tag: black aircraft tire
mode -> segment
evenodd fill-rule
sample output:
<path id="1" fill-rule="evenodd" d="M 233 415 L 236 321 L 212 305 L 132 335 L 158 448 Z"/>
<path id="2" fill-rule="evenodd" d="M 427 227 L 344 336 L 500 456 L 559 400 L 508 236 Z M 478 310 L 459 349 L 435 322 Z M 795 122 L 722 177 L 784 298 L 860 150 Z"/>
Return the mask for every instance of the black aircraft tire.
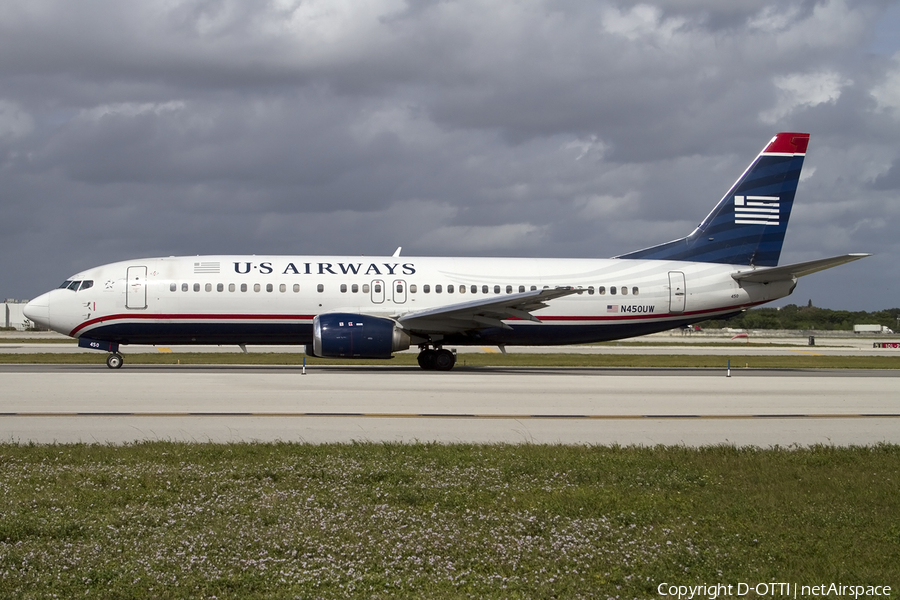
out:
<path id="1" fill-rule="evenodd" d="M 437 350 L 434 362 L 434 369 L 441 371 L 450 371 L 455 366 L 456 358 L 454 354 L 450 351 L 445 349 L 442 349 L 438 351 Z"/>
<path id="2" fill-rule="evenodd" d="M 106 362 L 107 366 L 111 369 L 118 369 L 122 367 L 124 361 L 122 355 L 116 353 L 112 353 L 107 356 Z"/>
<path id="3" fill-rule="evenodd" d="M 427 349 L 422 351 L 418 354 L 417 361 L 419 365 L 422 369 L 429 370 L 435 369 L 435 363 L 437 355 L 436 351 L 431 349 Z"/>

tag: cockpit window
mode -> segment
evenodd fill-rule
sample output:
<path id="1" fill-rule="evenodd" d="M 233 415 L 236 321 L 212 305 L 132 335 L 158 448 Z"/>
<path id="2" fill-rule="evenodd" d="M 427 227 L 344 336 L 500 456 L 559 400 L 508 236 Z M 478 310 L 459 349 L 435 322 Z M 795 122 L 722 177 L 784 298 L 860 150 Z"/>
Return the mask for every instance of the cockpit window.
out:
<path id="1" fill-rule="evenodd" d="M 82 291 L 91 288 L 93 285 L 93 280 L 84 280 L 81 285 L 81 286 L 78 291 Z"/>
<path id="2" fill-rule="evenodd" d="M 70 280 L 66 280 L 60 285 L 58 289 L 68 289 L 73 282 Z"/>
<path id="3" fill-rule="evenodd" d="M 68 289 L 72 290 L 73 291 L 77 291 L 80 283 L 82 282 L 80 281 L 72 281 L 68 287 Z"/>

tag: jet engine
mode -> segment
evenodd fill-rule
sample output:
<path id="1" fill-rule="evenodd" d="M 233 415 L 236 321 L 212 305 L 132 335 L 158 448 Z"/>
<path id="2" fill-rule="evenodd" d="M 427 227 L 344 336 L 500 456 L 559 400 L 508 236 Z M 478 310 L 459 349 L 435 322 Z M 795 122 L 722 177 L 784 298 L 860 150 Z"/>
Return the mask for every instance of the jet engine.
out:
<path id="1" fill-rule="evenodd" d="M 386 359 L 392 357 L 392 353 L 408 349 L 410 345 L 410 336 L 391 319 L 350 313 L 326 313 L 315 317 L 313 324 L 313 341 L 311 354 L 318 357 L 335 358 L 367 358 Z"/>

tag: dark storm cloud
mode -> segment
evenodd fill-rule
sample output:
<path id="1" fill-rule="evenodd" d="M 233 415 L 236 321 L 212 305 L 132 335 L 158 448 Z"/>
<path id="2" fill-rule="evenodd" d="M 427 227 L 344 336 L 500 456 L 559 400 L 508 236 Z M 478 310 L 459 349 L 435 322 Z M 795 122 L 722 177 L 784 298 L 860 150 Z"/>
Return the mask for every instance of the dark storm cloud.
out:
<path id="1" fill-rule="evenodd" d="M 799 292 L 821 306 L 879 308 L 895 304 L 898 267 L 886 259 L 899 251 L 889 223 L 896 223 L 900 126 L 900 64 L 884 34 L 900 16 L 891 3 L 822 1 L 724 3 L 712 0 L 677 0 L 643 3 L 579 1 L 531 3 L 397 1 L 361 2 L 275 0 L 266 4 L 206 0 L 147 3 L 34 1 L 0 2 L 0 249 L 0 295 L 32 297 L 73 272 L 100 263 L 137 256 L 212 253 L 390 253 L 401 244 L 405 254 L 610 256 L 677 237 L 696 225 L 777 130 L 805 130 L 813 135 L 783 260 L 802 260 L 853 251 L 876 251 L 880 256 L 846 267 L 872 282 L 872 296 L 835 284 L 841 275 L 804 279 Z"/>

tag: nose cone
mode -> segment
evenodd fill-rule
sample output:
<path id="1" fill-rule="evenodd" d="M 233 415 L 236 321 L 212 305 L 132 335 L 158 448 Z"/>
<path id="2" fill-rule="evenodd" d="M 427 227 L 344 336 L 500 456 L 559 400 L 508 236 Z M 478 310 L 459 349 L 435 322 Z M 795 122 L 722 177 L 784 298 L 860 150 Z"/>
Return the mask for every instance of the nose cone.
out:
<path id="1" fill-rule="evenodd" d="M 39 296 L 27 303 L 23 310 L 26 317 L 38 325 L 49 328 L 49 324 L 50 320 L 49 315 L 49 292 Z"/>

